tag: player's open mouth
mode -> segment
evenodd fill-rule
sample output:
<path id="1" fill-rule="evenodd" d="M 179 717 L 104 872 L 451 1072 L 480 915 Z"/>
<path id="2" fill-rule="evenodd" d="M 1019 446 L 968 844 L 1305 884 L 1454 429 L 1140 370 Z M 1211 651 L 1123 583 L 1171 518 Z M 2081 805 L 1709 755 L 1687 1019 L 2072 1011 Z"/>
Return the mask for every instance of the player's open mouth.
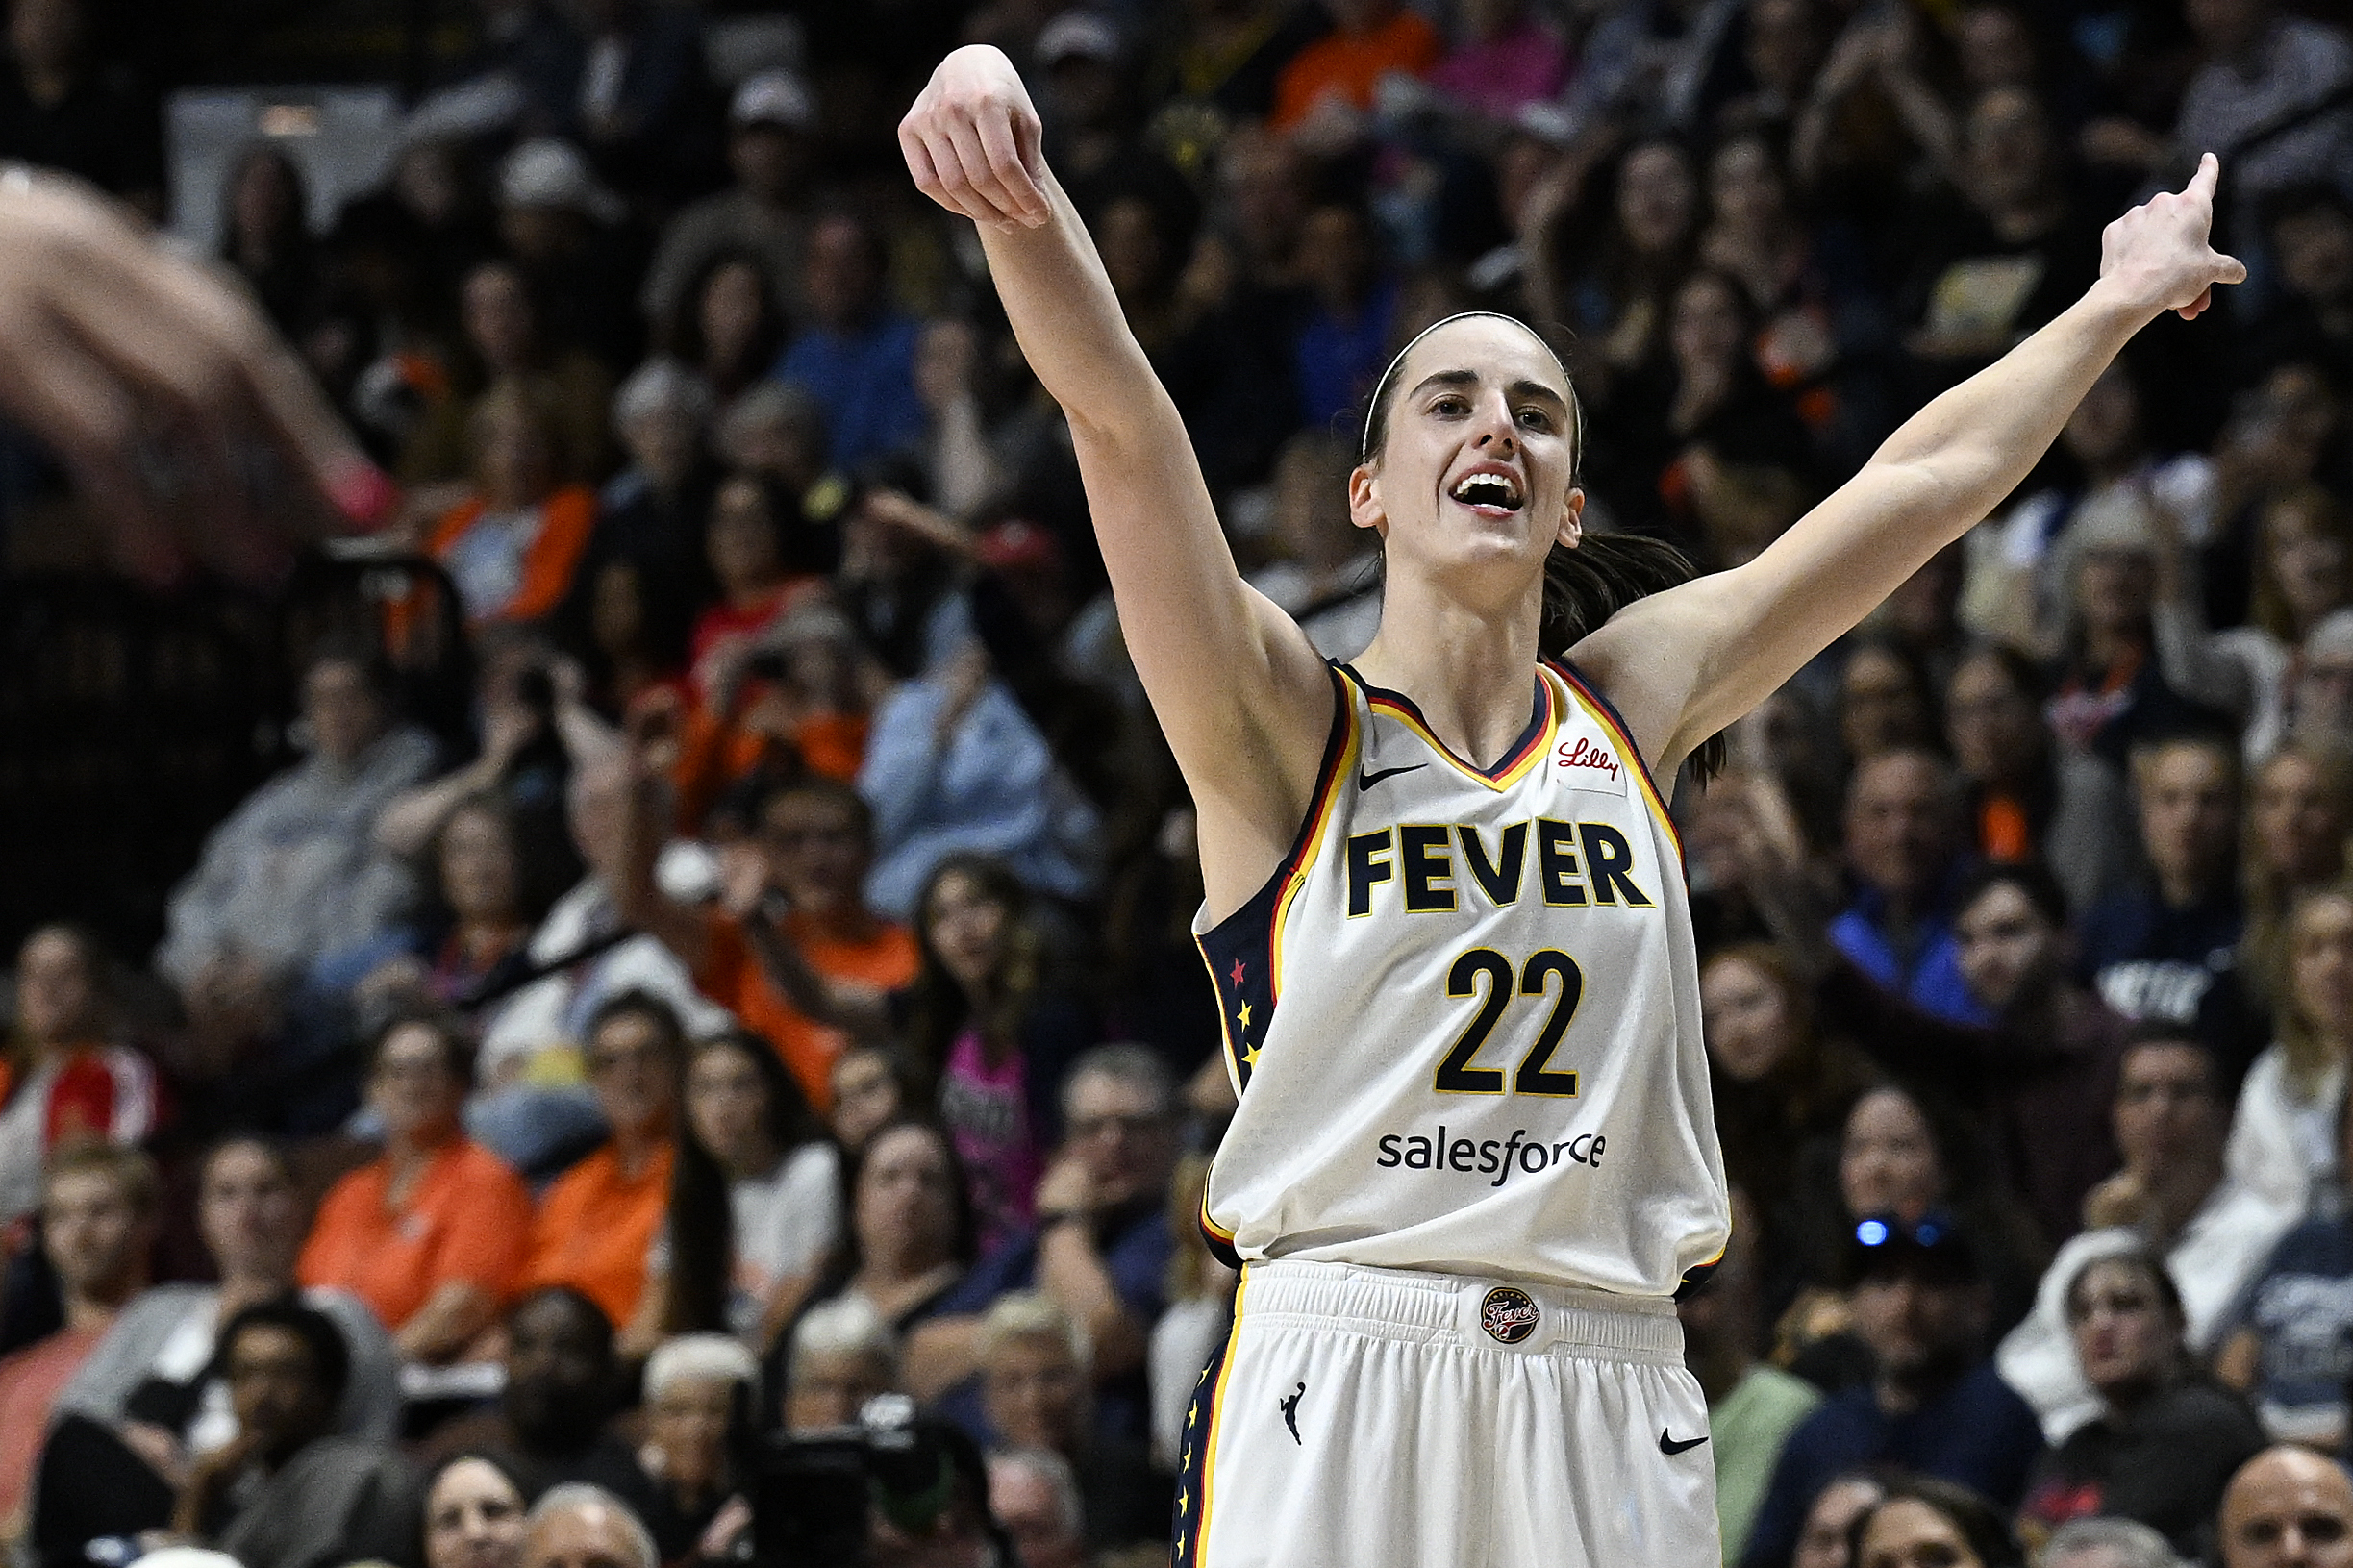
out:
<path id="1" fill-rule="evenodd" d="M 1487 515 L 1503 515 L 1516 512 L 1524 503 L 1518 480 L 1507 472 L 1482 471 L 1465 475 L 1449 492 L 1452 499 Z"/>

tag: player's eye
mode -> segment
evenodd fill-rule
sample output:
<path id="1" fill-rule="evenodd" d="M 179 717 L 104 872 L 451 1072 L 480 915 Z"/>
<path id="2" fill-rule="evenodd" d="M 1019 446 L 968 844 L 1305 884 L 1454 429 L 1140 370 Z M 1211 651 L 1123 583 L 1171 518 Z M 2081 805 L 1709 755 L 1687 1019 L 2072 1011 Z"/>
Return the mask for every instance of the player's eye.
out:
<path id="1" fill-rule="evenodd" d="M 1432 411 L 1441 416 L 1452 417 L 1466 413 L 1469 408 L 1468 400 L 1456 395 L 1449 394 L 1439 398 L 1432 405 Z"/>
<path id="2" fill-rule="evenodd" d="M 1519 411 L 1518 422 L 1526 429 L 1547 432 L 1553 430 L 1553 422 L 1548 412 L 1541 408 L 1530 407 Z"/>

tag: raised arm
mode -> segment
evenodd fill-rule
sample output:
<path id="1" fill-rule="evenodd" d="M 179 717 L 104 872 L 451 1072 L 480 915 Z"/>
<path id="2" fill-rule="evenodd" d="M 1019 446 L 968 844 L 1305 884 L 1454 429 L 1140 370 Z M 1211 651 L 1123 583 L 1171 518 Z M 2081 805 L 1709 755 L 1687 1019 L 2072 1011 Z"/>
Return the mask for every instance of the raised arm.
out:
<path id="1" fill-rule="evenodd" d="M 2185 191 L 2159 195 L 2107 227 L 2100 278 L 2082 299 L 1991 366 L 1936 399 L 1894 433 L 1858 474 L 1751 561 L 1636 603 L 1572 651 L 1627 716 L 1638 743 L 1656 767 L 1673 767 L 1703 740 L 1749 710 L 2010 493 L 2040 460 L 2091 384 L 2138 331 L 2167 309 L 2192 319 L 2208 307 L 2212 286 L 2243 280 L 2245 267 L 2208 244 L 2218 166 L 2210 154 Z"/>
<path id="2" fill-rule="evenodd" d="M 901 144 L 916 185 L 944 207 L 977 221 L 995 287 L 1031 368 L 1064 410 L 1129 652 L 1199 808 L 1209 900 L 1222 911 L 1245 902 L 1284 855 L 1308 804 L 1332 715 L 1332 690 L 1320 659 L 1295 624 L 1240 580 L 1179 415 L 1127 325 L 1089 236 L 1039 156 L 1038 117 L 1011 62 L 995 48 L 970 45 L 944 60 L 900 127 Z"/>

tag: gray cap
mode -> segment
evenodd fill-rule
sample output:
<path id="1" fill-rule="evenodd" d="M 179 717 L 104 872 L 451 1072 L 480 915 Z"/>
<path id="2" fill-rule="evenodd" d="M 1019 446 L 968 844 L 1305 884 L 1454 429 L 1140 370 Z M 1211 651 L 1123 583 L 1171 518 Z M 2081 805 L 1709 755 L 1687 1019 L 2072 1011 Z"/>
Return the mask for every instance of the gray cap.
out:
<path id="1" fill-rule="evenodd" d="M 738 88 L 731 103 L 730 121 L 738 129 L 762 124 L 798 131 L 812 131 L 818 121 L 817 105 L 808 86 L 793 72 L 770 69 L 747 78 Z"/>
<path id="2" fill-rule="evenodd" d="M 1035 49 L 1039 62 L 1049 68 L 1071 59 L 1089 59 L 1107 63 L 1116 63 L 1122 56 L 1122 40 L 1114 24 L 1100 12 L 1086 9 L 1071 9 L 1057 14 L 1039 34 Z"/>

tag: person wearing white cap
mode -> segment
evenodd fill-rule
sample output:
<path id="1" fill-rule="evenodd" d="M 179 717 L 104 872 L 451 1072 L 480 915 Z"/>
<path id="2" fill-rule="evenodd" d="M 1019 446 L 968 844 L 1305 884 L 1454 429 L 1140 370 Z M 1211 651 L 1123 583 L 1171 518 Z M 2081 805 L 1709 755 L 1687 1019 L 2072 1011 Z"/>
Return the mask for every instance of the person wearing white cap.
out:
<path id="1" fill-rule="evenodd" d="M 777 296 L 789 315 L 799 317 L 807 309 L 800 280 L 810 223 L 805 191 L 819 124 L 818 105 L 808 84 L 791 72 L 774 69 L 750 76 L 737 88 L 730 111 L 727 159 L 734 184 L 685 208 L 666 225 L 640 294 L 641 309 L 658 333 L 671 319 L 690 280 L 717 254 L 744 250 L 762 259 Z"/>
<path id="2" fill-rule="evenodd" d="M 630 305 L 639 252 L 628 222 L 628 206 L 600 180 L 586 155 L 571 142 L 550 137 L 522 142 L 502 162 L 497 181 L 497 227 L 505 249 L 532 285 L 549 318 L 544 324 L 552 340 L 573 342 L 592 353 L 616 376 L 636 362 L 641 332 Z"/>
<path id="3" fill-rule="evenodd" d="M 2049 326 L 1904 424 L 1851 482 L 1742 565 L 1703 578 L 1664 543 L 1585 532 L 1577 395 L 1551 345 L 1522 323 L 1487 311 L 1445 318 L 1410 342 L 1373 387 L 1348 488 L 1352 521 L 1382 538 L 1387 576 L 1380 631 L 1352 665 L 1328 665 L 1294 622 L 1241 581 L 1177 409 L 1135 338 L 1089 236 L 1040 154 L 1039 119 L 1017 72 L 998 50 L 968 45 L 946 58 L 899 128 L 917 187 L 976 225 L 997 295 L 1039 382 L 1063 407 L 1133 660 L 1197 804 L 1206 899 L 1193 930 L 1212 965 L 1237 1109 L 1211 1171 L 1200 1216 L 1214 1251 L 1243 1266 L 1231 1338 L 1197 1388 L 1178 1492 L 1177 1562 L 1235 1568 L 1380 1561 L 1686 1564 L 1720 1560 L 1705 1396 L 1683 1363 L 1673 1296 L 1721 1257 L 1731 1217 L 1709 1093 L 1689 893 L 1661 780 L 1721 765 L 1721 734 L 1988 512 L 2038 461 L 2093 379 L 2144 325 L 2170 310 L 2193 318 L 2246 269 L 2208 244 L 2219 162 L 2109 226 L 2100 280 Z"/>

